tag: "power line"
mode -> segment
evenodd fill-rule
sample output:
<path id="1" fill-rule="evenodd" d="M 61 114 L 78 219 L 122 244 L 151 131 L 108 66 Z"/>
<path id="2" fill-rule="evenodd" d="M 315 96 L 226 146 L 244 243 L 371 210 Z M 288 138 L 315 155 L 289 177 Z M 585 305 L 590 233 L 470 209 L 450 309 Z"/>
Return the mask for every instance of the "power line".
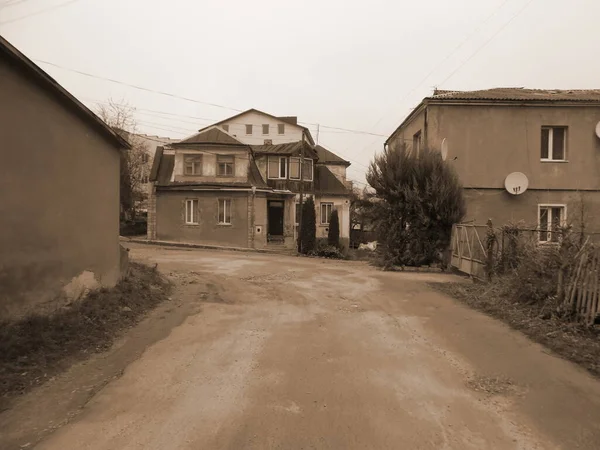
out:
<path id="1" fill-rule="evenodd" d="M 490 44 L 493 39 L 497 36 L 525 10 L 534 0 L 529 0 L 526 4 L 511 17 L 508 22 L 507 22 L 488 39 L 479 47 L 464 61 L 448 76 L 439 84 L 441 85 L 447 81 L 454 75 L 466 64 L 471 60 L 482 50 L 488 45 Z"/>
<path id="2" fill-rule="evenodd" d="M 16 22 L 34 16 L 55 10 L 69 5 L 80 0 L 69 0 L 69 1 L 35 12 L 22 16 L 12 19 L 0 22 L 0 25 L 4 25 Z M 13 3 L 5 6 L 12 6 L 18 2 Z"/>
<path id="3" fill-rule="evenodd" d="M 147 92 L 153 93 L 194 103 L 207 105 L 210 106 L 239 112 L 243 112 L 242 110 L 208 102 L 206 102 L 162 91 L 147 88 L 105 77 L 95 75 L 85 72 L 68 68 L 46 61 L 38 59 L 34 59 L 34 61 L 53 66 L 58 68 L 64 70 L 80 74 L 81 75 L 93 78 L 100 79 L 121 85 Z M 71 0 L 76 1 L 78 0 Z"/>
<path id="4" fill-rule="evenodd" d="M 466 38 L 461 42 L 441 61 L 421 79 L 421 81 L 400 99 L 397 103 L 401 103 L 417 89 L 436 71 L 470 40 L 475 35 L 479 32 L 483 25 L 491 20 L 510 0 L 504 0 L 502 4 L 491 13 L 480 25 L 476 26 L 474 30 L 466 36 Z M 393 105 L 375 124 L 371 129 L 375 129 L 380 122 L 385 118 L 394 107 Z"/>

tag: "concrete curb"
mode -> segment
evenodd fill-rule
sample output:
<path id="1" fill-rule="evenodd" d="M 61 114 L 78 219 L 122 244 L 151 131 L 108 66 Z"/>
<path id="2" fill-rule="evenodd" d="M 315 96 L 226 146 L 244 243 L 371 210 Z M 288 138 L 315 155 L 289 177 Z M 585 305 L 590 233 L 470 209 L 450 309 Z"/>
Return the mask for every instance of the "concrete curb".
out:
<path id="1" fill-rule="evenodd" d="M 274 254 L 288 256 L 297 256 L 297 253 L 290 252 L 288 253 L 276 250 L 258 249 L 235 247 L 231 247 L 212 245 L 205 244 L 187 243 L 169 241 L 151 240 L 136 238 L 129 238 L 120 236 L 120 242 L 127 242 L 166 247 L 184 248 L 195 249 L 207 249 L 228 251 L 232 251 L 253 253 Z"/>

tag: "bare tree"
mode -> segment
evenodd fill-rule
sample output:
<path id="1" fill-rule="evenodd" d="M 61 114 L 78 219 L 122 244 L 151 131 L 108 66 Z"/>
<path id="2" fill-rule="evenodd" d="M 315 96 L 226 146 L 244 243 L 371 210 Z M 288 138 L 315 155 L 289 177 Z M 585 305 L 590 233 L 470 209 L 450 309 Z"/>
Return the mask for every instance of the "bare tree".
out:
<path id="1" fill-rule="evenodd" d="M 136 124 L 134 116 L 135 108 L 124 102 L 119 102 L 109 99 L 107 103 L 99 105 L 97 112 L 102 119 L 122 137 L 130 143 L 132 149 L 122 153 L 121 162 L 121 175 L 120 183 L 121 193 L 120 198 L 122 211 L 125 217 L 135 219 L 137 205 L 146 198 L 147 194 L 142 188 L 142 180 L 145 173 L 145 166 L 148 155 L 147 145 L 136 135 Z"/>

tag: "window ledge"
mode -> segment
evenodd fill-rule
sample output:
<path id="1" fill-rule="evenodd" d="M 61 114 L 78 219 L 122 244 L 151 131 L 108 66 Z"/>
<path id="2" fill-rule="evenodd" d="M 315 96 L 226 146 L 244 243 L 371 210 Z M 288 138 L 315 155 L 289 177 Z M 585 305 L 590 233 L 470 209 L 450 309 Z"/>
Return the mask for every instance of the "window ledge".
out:
<path id="1" fill-rule="evenodd" d="M 570 161 L 566 160 L 555 160 L 545 159 L 541 159 L 540 162 L 545 163 L 567 163 Z"/>
<path id="2" fill-rule="evenodd" d="M 230 223 L 219 223 L 216 225 L 226 227 L 230 227 L 233 225 Z"/>
<path id="3" fill-rule="evenodd" d="M 199 226 L 199 223 L 185 223 L 184 226 L 189 227 L 195 227 Z"/>

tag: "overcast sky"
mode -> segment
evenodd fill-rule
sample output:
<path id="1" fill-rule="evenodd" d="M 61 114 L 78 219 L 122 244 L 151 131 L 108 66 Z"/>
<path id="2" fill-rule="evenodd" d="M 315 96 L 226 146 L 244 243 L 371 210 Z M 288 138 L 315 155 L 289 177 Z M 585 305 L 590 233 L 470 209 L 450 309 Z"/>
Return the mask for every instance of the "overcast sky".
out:
<path id="1" fill-rule="evenodd" d="M 316 124 L 320 124 L 319 142 L 352 162 L 349 177 L 364 182 L 364 172 L 375 151 L 381 150 L 385 137 L 345 132 L 325 127 L 338 127 L 388 136 L 434 86 L 445 89 L 478 89 L 515 86 L 535 88 L 600 88 L 600 0 L 380 0 L 228 1 L 184 0 L 0 0 L 0 33 L 88 106 L 113 98 L 139 108 L 137 117 L 139 131 L 179 139 L 206 125 L 252 107 L 277 115 L 295 115 L 308 125 L 316 139 Z M 198 101 L 191 102 L 92 78 L 42 63 L 38 60 Z M 230 109 L 210 106 L 200 102 L 221 105 Z"/>

